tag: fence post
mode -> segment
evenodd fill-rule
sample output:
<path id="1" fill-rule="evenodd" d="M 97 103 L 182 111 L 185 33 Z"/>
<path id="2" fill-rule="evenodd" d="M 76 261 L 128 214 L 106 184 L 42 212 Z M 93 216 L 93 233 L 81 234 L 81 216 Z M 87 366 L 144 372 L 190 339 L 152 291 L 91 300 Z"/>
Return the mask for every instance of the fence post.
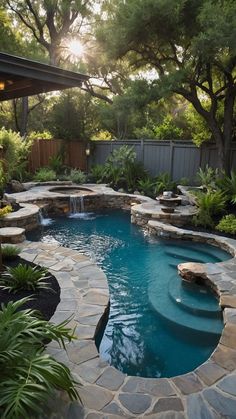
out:
<path id="1" fill-rule="evenodd" d="M 144 163 L 144 139 L 141 139 L 140 146 L 140 151 L 141 161 L 143 165 Z"/>
<path id="2" fill-rule="evenodd" d="M 172 180 L 173 172 L 173 164 L 174 148 L 174 144 L 172 140 L 170 142 L 170 161 L 169 166 L 170 176 Z"/>

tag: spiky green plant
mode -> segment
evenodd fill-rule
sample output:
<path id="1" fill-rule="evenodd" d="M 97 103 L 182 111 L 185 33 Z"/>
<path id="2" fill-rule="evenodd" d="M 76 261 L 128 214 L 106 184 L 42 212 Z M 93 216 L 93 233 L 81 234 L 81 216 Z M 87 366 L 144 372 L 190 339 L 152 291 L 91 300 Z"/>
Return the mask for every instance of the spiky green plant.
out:
<path id="1" fill-rule="evenodd" d="M 196 176 L 197 180 L 206 192 L 207 191 L 213 191 L 216 187 L 216 182 L 219 176 L 219 172 L 218 169 L 213 169 L 213 168 L 206 165 L 205 169 L 199 168 L 199 169 Z"/>
<path id="2" fill-rule="evenodd" d="M 213 192 L 206 192 L 208 193 L 198 192 L 196 194 L 196 203 L 198 207 L 198 214 L 194 218 L 194 223 L 201 226 L 205 227 L 209 227 L 213 228 L 215 224 L 213 218 L 221 213 L 225 210 L 226 204 L 227 199 L 224 193 L 220 191 Z"/>
<path id="3" fill-rule="evenodd" d="M 167 173 L 161 173 L 161 174 L 157 176 L 155 184 L 155 193 L 158 195 L 162 193 L 164 192 L 162 191 L 174 191 L 176 188 L 176 183 L 171 180 L 171 178 L 170 174 L 166 172 Z"/>
<path id="4" fill-rule="evenodd" d="M 66 391 L 72 400 L 78 398 L 78 394 L 75 385 L 79 384 L 74 381 L 68 368 L 64 365 L 43 352 L 44 348 L 42 342 L 46 339 L 55 340 L 60 346 L 65 347 L 65 342 L 75 339 L 74 332 L 67 328 L 70 318 L 57 326 L 50 323 L 39 318 L 37 312 L 33 310 L 22 310 L 22 306 L 29 299 L 25 298 L 16 302 L 11 302 L 6 305 L 2 305 L 0 313 L 0 367 L 1 371 L 0 378 L 0 417 L 6 419 L 37 418 L 42 411 L 45 404 L 50 396 L 52 396 L 55 389 L 61 389 Z"/>
<path id="5" fill-rule="evenodd" d="M 21 263 L 15 267 L 8 267 L 6 271 L 7 272 L 3 272 L 0 278 L 0 288 L 7 290 L 14 293 L 21 290 L 30 290 L 34 291 L 38 289 L 51 289 L 47 282 L 48 276 L 47 277 L 48 271 L 44 268 L 40 268 L 36 266 L 32 267 L 32 266 Z"/>
<path id="6" fill-rule="evenodd" d="M 151 178 L 145 178 L 147 179 L 142 179 L 138 181 L 138 189 L 146 196 L 153 197 L 154 195 L 154 188 L 155 184 Z"/>
<path id="7" fill-rule="evenodd" d="M 4 260 L 10 260 L 14 259 L 18 256 L 21 251 L 22 250 L 18 247 L 11 245 L 5 245 L 3 246 L 2 247 L 2 256 Z"/>

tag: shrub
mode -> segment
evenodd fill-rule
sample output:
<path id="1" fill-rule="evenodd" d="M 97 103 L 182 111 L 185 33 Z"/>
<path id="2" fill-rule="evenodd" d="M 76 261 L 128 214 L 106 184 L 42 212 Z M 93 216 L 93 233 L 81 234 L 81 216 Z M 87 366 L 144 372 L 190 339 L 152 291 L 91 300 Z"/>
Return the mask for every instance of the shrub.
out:
<path id="1" fill-rule="evenodd" d="M 179 139 L 182 137 L 183 133 L 182 129 L 181 129 L 174 124 L 173 119 L 170 115 L 168 115 L 164 118 L 163 122 L 154 129 L 155 135 L 158 139 L 163 140 L 172 140 Z"/>
<path id="2" fill-rule="evenodd" d="M 10 260 L 14 259 L 18 256 L 21 251 L 21 249 L 15 246 L 9 245 L 5 245 L 3 246 L 2 247 L 2 258 L 5 260 Z"/>
<path id="3" fill-rule="evenodd" d="M 0 146 L 2 147 L 3 159 L 1 163 L 4 174 L 5 182 L 10 180 L 13 172 L 17 166 L 17 164 L 21 161 L 26 145 L 22 140 L 19 134 L 14 132 L 11 130 L 7 130 L 3 127 L 0 131 Z"/>
<path id="4" fill-rule="evenodd" d="M 51 156 L 49 159 L 49 163 L 50 169 L 52 169 L 57 175 L 63 172 L 63 171 L 65 167 L 63 161 L 63 159 L 61 155 L 54 155 L 56 156 Z"/>
<path id="5" fill-rule="evenodd" d="M 0 218 L 2 218 L 8 214 L 12 212 L 12 207 L 11 205 L 7 205 L 2 208 L 0 208 Z"/>
<path id="6" fill-rule="evenodd" d="M 227 196 L 229 201 L 231 201 L 234 205 L 236 202 L 236 172 L 232 171 L 231 172 L 230 176 L 223 175 L 217 179 L 217 182 L 216 182 L 219 189 L 223 191 Z"/>
<path id="7" fill-rule="evenodd" d="M 214 216 L 218 215 L 224 211 L 226 204 L 227 199 L 225 195 L 220 191 L 213 192 L 206 192 L 208 193 L 199 192 L 195 193 L 196 199 L 196 203 L 199 209 L 198 214 L 194 217 L 193 222 L 194 220 L 195 225 L 203 226 L 205 228 L 209 227 L 213 228 L 215 224 L 213 218 Z"/>
<path id="8" fill-rule="evenodd" d="M 45 130 L 41 132 L 36 131 L 32 131 L 28 134 L 27 135 L 26 140 L 32 142 L 35 140 L 42 139 L 51 140 L 52 138 L 52 134 L 48 131 Z"/>
<path id="9" fill-rule="evenodd" d="M 86 176 L 81 170 L 77 169 L 72 169 L 70 173 L 69 178 L 72 182 L 79 184 L 82 184 L 86 182 Z"/>
<path id="10" fill-rule="evenodd" d="M 30 290 L 34 291 L 38 289 L 50 289 L 48 283 L 44 281 L 48 278 L 47 275 L 48 272 L 44 268 L 32 267 L 28 265 L 19 264 L 18 266 L 14 267 L 8 267 L 6 272 L 2 273 L 0 280 L 0 288 L 15 293 L 21 290 Z"/>
<path id="11" fill-rule="evenodd" d="M 52 181 L 56 180 L 57 176 L 55 171 L 51 169 L 46 167 L 41 167 L 36 173 L 34 177 L 34 180 L 40 182 Z"/>
<path id="12" fill-rule="evenodd" d="M 236 216 L 232 214 L 231 214 L 224 216 L 220 221 L 216 227 L 217 230 L 223 232 L 231 234 L 236 234 Z"/>
<path id="13" fill-rule="evenodd" d="M 98 183 L 102 183 L 106 178 L 106 169 L 105 165 L 101 165 L 97 164 L 98 165 L 95 165 L 91 168 L 90 173 L 94 181 Z"/>
<path id="14" fill-rule="evenodd" d="M 216 180 L 217 180 L 219 176 L 219 172 L 218 169 L 214 169 L 206 165 L 205 169 L 201 169 L 200 167 L 198 173 L 197 171 L 196 179 L 198 183 L 202 186 L 204 190 L 209 191 L 214 191 L 212 190 L 216 189 Z"/>
<path id="15" fill-rule="evenodd" d="M 72 331 L 67 327 L 69 319 L 56 326 L 49 322 L 39 319 L 36 312 L 32 310 L 21 310 L 22 306 L 28 299 L 23 299 L 16 302 L 9 302 L 6 306 L 2 305 L 2 311 L 0 311 L 0 368 L 1 372 L 0 381 L 0 417 L 7 419 L 36 418 L 41 414 L 46 403 L 49 397 L 52 397 L 55 389 L 61 389 L 67 392 L 67 393 L 72 400 L 78 398 L 78 394 L 75 387 L 75 383 L 68 368 L 48 355 L 44 353 L 43 341 L 54 340 L 62 347 L 65 348 L 65 340 L 70 341 L 75 338 Z"/>
<path id="16" fill-rule="evenodd" d="M 142 179 L 138 181 L 138 188 L 141 192 L 143 194 L 146 196 L 153 197 L 154 195 L 154 190 L 155 184 L 151 178 L 145 178 L 147 179 Z"/>
<path id="17" fill-rule="evenodd" d="M 155 193 L 158 195 L 163 193 L 163 191 L 174 191 L 176 188 L 176 183 L 172 181 L 170 176 L 169 173 L 163 173 L 158 176 L 157 177 L 155 183 Z"/>
<path id="18" fill-rule="evenodd" d="M 136 189 L 138 185 L 138 181 L 141 180 L 145 179 L 147 176 L 147 172 L 144 167 L 143 163 L 139 161 L 131 161 L 126 164 L 124 171 L 124 178 L 126 182 L 127 187 L 129 191 L 132 191 Z"/>

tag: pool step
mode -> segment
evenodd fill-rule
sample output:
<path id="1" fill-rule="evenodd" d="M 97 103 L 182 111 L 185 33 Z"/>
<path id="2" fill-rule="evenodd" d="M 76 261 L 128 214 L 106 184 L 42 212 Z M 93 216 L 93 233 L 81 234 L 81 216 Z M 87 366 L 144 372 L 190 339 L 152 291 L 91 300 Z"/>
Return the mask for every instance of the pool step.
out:
<path id="1" fill-rule="evenodd" d="M 166 251 L 165 252 L 166 255 L 171 257 L 175 259 L 179 259 L 177 263 L 189 262 L 188 261 L 196 263 L 203 263 L 203 260 L 195 257 L 194 256 L 192 257 L 180 254 L 178 252 Z"/>
<path id="2" fill-rule="evenodd" d="M 194 248 L 190 247 L 187 248 L 184 246 L 172 244 L 168 244 L 166 247 L 165 253 L 171 256 L 181 258 L 187 258 L 189 260 L 194 260 L 198 261 L 202 263 L 209 261 L 209 257 L 213 263 L 219 262 L 223 260 L 221 259 L 213 253 L 204 250 L 198 249 L 197 252 Z M 187 252 L 188 256 L 185 256 Z"/>
<path id="3" fill-rule="evenodd" d="M 151 283 L 148 291 L 149 301 L 156 313 L 164 320 L 176 327 L 177 326 L 189 332 L 194 333 L 199 333 L 211 335 L 216 336 L 220 336 L 222 329 L 222 323 L 219 318 L 218 313 L 216 317 L 207 317 L 203 315 L 198 315 L 195 313 L 183 309 L 170 298 L 169 293 L 163 292 L 163 287 L 157 285 L 153 282 L 151 287 Z"/>
<path id="4" fill-rule="evenodd" d="M 206 287 L 195 284 L 191 284 L 184 282 L 176 275 L 175 275 L 170 279 L 168 292 L 170 297 L 174 304 L 178 305 L 181 309 L 199 316 L 214 317 L 221 317 L 221 311 L 217 298 L 213 299 L 211 291 Z"/>

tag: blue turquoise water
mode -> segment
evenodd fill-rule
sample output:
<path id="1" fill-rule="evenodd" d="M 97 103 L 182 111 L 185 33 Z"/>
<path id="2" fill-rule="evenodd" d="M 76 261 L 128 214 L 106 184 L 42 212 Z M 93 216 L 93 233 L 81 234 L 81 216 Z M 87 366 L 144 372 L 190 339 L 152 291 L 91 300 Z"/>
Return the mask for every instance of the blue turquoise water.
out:
<path id="1" fill-rule="evenodd" d="M 223 325 L 218 302 L 212 293 L 204 287 L 199 285 L 192 286 L 183 284 L 177 273 L 177 264 L 189 260 L 200 262 L 216 262 L 228 259 L 229 255 L 220 249 L 207 245 L 188 242 L 172 241 L 150 237 L 140 228 L 131 224 L 129 212 L 119 211 L 106 211 L 102 213 L 90 214 L 82 218 L 56 218 L 52 224 L 44 227 L 42 231 L 29 236 L 30 240 L 56 241 L 63 245 L 87 254 L 101 266 L 108 278 L 111 304 L 109 318 L 104 330 L 97 338 L 97 344 L 102 358 L 125 373 L 145 377 L 169 377 L 184 373 L 192 370 L 208 358 L 217 344 Z"/>

